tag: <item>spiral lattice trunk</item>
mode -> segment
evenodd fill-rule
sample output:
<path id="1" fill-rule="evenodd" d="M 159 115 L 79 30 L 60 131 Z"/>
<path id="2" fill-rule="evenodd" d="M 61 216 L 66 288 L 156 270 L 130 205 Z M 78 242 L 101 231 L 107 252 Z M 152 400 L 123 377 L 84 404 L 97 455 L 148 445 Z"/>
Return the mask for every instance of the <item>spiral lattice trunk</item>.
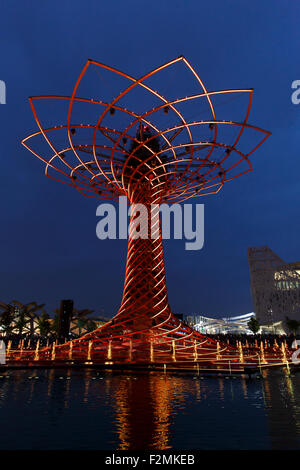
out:
<path id="1" fill-rule="evenodd" d="M 142 333 L 146 330 L 152 329 L 152 333 L 170 317 L 170 310 L 168 301 L 165 272 L 162 238 L 159 211 L 159 193 L 154 191 L 149 189 L 131 198 L 131 215 L 129 229 L 129 237 L 124 288 L 121 306 L 116 317 L 119 321 L 124 319 L 128 328 L 133 331 Z"/>

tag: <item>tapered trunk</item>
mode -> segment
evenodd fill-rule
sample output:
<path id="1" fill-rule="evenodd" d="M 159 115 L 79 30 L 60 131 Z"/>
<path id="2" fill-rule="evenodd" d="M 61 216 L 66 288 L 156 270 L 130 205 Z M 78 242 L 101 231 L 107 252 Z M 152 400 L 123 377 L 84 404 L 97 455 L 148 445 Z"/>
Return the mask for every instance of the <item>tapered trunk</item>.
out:
<path id="1" fill-rule="evenodd" d="M 160 191 L 151 189 L 150 183 L 145 191 L 145 184 L 140 191 L 132 191 L 131 196 L 131 213 L 129 229 L 129 237 L 124 288 L 121 305 L 117 316 L 119 321 L 123 318 L 128 329 L 139 332 L 164 322 L 169 316 L 170 310 L 168 301 L 160 220 L 159 213 Z M 136 238 L 139 232 L 140 238 Z M 143 204 L 142 208 L 138 205 Z"/>

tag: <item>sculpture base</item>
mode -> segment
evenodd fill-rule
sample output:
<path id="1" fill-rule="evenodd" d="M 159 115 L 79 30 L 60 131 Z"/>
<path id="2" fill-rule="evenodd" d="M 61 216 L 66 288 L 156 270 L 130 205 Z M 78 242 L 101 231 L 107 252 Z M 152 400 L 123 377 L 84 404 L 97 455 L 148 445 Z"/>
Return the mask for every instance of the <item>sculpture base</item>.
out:
<path id="1" fill-rule="evenodd" d="M 230 371 L 238 370 L 242 371 L 246 367 L 254 366 L 261 367 L 287 364 L 291 354 L 288 350 L 277 347 L 253 346 L 243 346 L 240 342 L 234 346 L 217 341 L 196 331 L 170 313 L 162 324 L 155 325 L 150 328 L 140 329 L 140 324 L 132 322 L 130 323 L 123 318 L 117 316 L 109 322 L 96 330 L 79 338 L 63 344 L 40 348 L 37 346 L 35 350 L 22 349 L 16 350 L 7 350 L 7 363 L 35 365 L 62 366 L 80 365 L 91 366 L 97 365 L 118 367 L 123 366 L 129 367 L 136 366 L 161 369 L 165 367 L 174 369 L 189 368 L 200 370 Z"/>

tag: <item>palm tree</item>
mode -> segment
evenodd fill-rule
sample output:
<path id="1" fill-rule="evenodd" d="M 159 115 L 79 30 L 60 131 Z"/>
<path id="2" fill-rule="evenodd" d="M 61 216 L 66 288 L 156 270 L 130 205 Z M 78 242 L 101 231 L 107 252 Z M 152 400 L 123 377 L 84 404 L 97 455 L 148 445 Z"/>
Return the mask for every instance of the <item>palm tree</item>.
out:
<path id="1" fill-rule="evenodd" d="M 2 309 L 2 313 L 0 317 L 0 325 L 5 334 L 8 335 L 12 333 L 14 328 L 15 313 L 15 309 L 14 305 L 10 304 L 6 304 L 2 302 L 0 302 L 0 308 Z"/>
<path id="2" fill-rule="evenodd" d="M 36 328 L 37 320 L 37 312 L 43 308 L 45 304 L 38 305 L 35 301 L 34 301 L 27 304 L 23 305 L 19 303 L 21 306 L 21 311 L 25 313 L 24 314 L 28 320 L 29 327 L 28 327 L 30 335 L 31 336 L 33 336 L 35 332 Z"/>
<path id="3" fill-rule="evenodd" d="M 87 319 L 85 326 L 86 330 L 87 333 L 88 331 L 88 333 L 93 331 L 97 328 L 97 324 L 94 320 L 90 319 Z"/>
<path id="4" fill-rule="evenodd" d="M 16 313 L 16 318 L 15 322 L 14 329 L 17 329 L 18 334 L 21 335 L 22 335 L 25 327 L 27 326 L 28 322 L 28 318 L 27 313 L 25 309 L 21 309 L 23 310 L 17 310 Z"/>
<path id="5" fill-rule="evenodd" d="M 73 322 L 74 326 L 72 328 L 72 332 L 74 332 L 74 330 L 78 330 L 79 336 L 80 336 L 85 332 L 89 331 L 93 331 L 96 327 L 96 326 L 95 322 L 91 319 L 87 318 L 87 316 L 95 312 L 93 311 L 88 309 L 84 309 L 80 310 L 74 309 Z M 84 330 L 86 331 L 81 331 Z"/>
<path id="6" fill-rule="evenodd" d="M 285 322 L 287 326 L 288 329 L 296 336 L 298 330 L 300 326 L 300 322 L 296 320 L 290 318 L 286 316 L 286 320 Z"/>
<path id="7" fill-rule="evenodd" d="M 0 307 L 3 311 L 0 318 L 0 324 L 5 332 L 8 334 L 15 333 L 22 335 L 26 330 L 30 332 L 30 335 L 33 335 L 35 331 L 35 324 L 37 320 L 37 316 L 36 312 L 42 308 L 45 304 L 39 305 L 35 302 L 31 302 L 27 304 L 23 304 L 18 301 L 14 300 L 9 304 L 7 304 L 0 302 Z"/>
<path id="8" fill-rule="evenodd" d="M 44 336 L 45 337 L 50 333 L 51 329 L 50 318 L 48 314 L 45 310 L 44 311 L 43 309 L 41 314 L 37 319 L 40 336 Z"/>
<path id="9" fill-rule="evenodd" d="M 260 324 L 258 320 L 254 317 L 251 317 L 247 324 L 250 330 L 255 334 L 259 332 L 260 328 Z"/>

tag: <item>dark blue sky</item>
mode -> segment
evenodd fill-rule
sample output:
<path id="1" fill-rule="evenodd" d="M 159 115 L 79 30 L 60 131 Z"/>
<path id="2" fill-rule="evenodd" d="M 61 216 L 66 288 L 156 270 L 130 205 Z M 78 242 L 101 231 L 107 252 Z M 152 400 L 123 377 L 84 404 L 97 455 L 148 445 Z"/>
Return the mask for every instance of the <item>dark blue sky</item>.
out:
<path id="1" fill-rule="evenodd" d="M 89 57 L 137 76 L 183 53 L 194 66 L 209 90 L 246 87 L 254 87 L 254 100 L 249 122 L 271 131 L 272 135 L 253 157 L 254 171 L 226 186 L 217 196 L 196 200 L 205 204 L 205 245 L 201 251 L 184 251 L 184 241 L 165 242 L 165 250 L 169 299 L 173 311 L 217 316 L 244 313 L 252 310 L 247 255 L 248 246 L 268 245 L 286 261 L 300 260 L 299 232 L 300 159 L 299 144 L 300 107 L 291 103 L 291 82 L 300 78 L 299 55 L 299 3 L 282 0 L 254 0 L 247 2 L 240 0 L 191 1 L 163 0 L 150 2 L 133 0 L 95 1 L 62 0 L 28 1 L 7 0 L 1 2 L 0 50 L 0 78 L 7 84 L 7 104 L 0 106 L 1 229 L 0 300 L 38 301 L 46 304 L 50 313 L 62 298 L 73 298 L 77 307 L 94 309 L 97 313 L 114 314 L 120 303 L 126 256 L 126 241 L 99 241 L 95 234 L 97 201 L 86 199 L 74 190 L 44 177 L 42 164 L 20 145 L 20 139 L 36 129 L 27 97 L 41 94 L 70 94 L 79 72 Z"/>

